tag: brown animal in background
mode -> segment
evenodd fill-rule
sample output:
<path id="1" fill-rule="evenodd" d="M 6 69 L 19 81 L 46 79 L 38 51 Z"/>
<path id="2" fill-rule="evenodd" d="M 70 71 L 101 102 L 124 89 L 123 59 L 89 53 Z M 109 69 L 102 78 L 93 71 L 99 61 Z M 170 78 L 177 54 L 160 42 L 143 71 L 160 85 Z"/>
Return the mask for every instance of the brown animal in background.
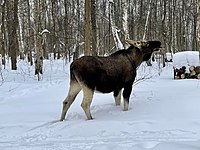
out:
<path id="1" fill-rule="evenodd" d="M 94 92 L 98 91 L 102 93 L 109 93 L 113 91 L 116 105 L 120 105 L 121 101 L 121 91 L 123 88 L 124 107 L 124 111 L 128 111 L 129 101 L 130 95 L 132 90 L 132 86 L 136 76 L 136 70 L 139 65 L 144 61 L 148 60 L 151 56 L 152 52 L 158 50 L 161 46 L 161 41 L 136 41 L 128 40 L 128 42 L 131 46 L 128 49 L 120 50 L 106 57 L 92 56 L 84 56 L 76 60 L 71 64 L 70 69 L 70 86 L 67 98 L 63 102 L 63 108 L 61 116 L 60 121 L 63 121 L 69 108 L 74 101 L 78 93 L 83 89 L 83 100 L 81 105 L 86 115 L 88 120 L 92 119 L 92 116 L 90 112 L 90 107 L 93 97 Z"/>

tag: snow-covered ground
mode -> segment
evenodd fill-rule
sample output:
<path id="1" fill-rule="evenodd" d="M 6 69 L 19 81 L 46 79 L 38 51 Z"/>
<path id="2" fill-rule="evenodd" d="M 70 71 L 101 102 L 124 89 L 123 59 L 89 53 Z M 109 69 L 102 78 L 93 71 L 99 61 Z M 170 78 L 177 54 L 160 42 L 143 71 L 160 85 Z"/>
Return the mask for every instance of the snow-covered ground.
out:
<path id="1" fill-rule="evenodd" d="M 161 76 L 157 75 L 158 70 L 156 65 L 149 68 L 142 64 L 138 71 L 138 78 L 146 76 L 147 80 L 139 80 L 135 85 L 131 97 L 129 111 L 124 112 L 122 106 L 115 106 L 112 94 L 104 94 L 96 93 L 92 104 L 91 111 L 95 120 L 87 121 L 84 113 L 80 106 L 82 98 L 82 93 L 79 94 L 76 100 L 68 112 L 66 121 L 58 122 L 61 113 L 62 103 L 67 94 L 69 83 L 69 64 L 66 65 L 64 61 L 60 60 L 45 61 L 44 66 L 44 75 L 42 81 L 38 82 L 34 76 L 34 68 L 29 66 L 26 62 L 22 61 L 18 62 L 18 71 L 12 71 L 8 69 L 2 71 L 3 79 L 0 76 L 0 150 L 200 150 L 200 81 L 195 79 L 181 80 L 173 80 L 173 73 L 172 65 L 168 64 L 166 68 L 162 69 Z"/>

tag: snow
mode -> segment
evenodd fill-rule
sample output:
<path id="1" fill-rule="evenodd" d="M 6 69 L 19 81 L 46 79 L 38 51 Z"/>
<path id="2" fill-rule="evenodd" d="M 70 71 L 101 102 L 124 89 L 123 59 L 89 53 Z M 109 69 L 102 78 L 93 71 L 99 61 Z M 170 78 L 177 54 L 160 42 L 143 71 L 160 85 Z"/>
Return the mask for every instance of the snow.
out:
<path id="1" fill-rule="evenodd" d="M 173 60 L 172 55 L 171 53 L 166 53 L 166 57 L 167 61 Z"/>
<path id="2" fill-rule="evenodd" d="M 43 35 L 45 33 L 49 33 L 51 32 L 47 29 L 43 29 L 45 30 L 42 30 L 41 35 Z"/>
<path id="3" fill-rule="evenodd" d="M 192 66 L 198 66 L 200 65 L 199 60 L 199 52 L 197 51 L 182 51 L 184 52 L 179 52 L 174 54 L 173 57 L 173 64 L 175 68 L 181 68 L 183 66 L 187 66 L 185 67 Z"/>
<path id="4" fill-rule="evenodd" d="M 88 121 L 80 105 L 82 98 L 81 92 L 67 114 L 67 118 L 64 122 L 59 122 L 62 106 L 62 102 L 66 96 L 69 86 L 69 64 L 62 60 L 51 60 L 49 61 L 44 61 L 44 73 L 42 81 L 38 82 L 36 76 L 34 79 L 34 67 L 30 67 L 26 61 L 18 61 L 18 71 L 11 71 L 10 69 L 2 70 L 3 77 L 3 81 L 0 79 L 3 83 L 0 87 L 0 149 L 3 150 L 94 150 L 186 150 L 200 150 L 200 108 L 199 110 L 200 103 L 199 99 L 200 95 L 200 81 L 195 79 L 187 80 L 173 80 L 173 65 L 169 62 L 167 67 L 163 68 L 160 76 L 157 75 L 159 69 L 156 63 L 152 67 L 148 67 L 143 63 L 138 70 L 138 79 L 145 76 L 150 79 L 144 80 L 139 80 L 135 84 L 131 95 L 129 111 L 123 111 L 123 105 L 119 106 L 115 106 L 112 94 L 106 94 L 96 93 L 92 103 L 91 110 L 94 120 Z"/>
<path id="5" fill-rule="evenodd" d="M 114 3 L 114 0 L 109 0 L 110 3 Z"/>

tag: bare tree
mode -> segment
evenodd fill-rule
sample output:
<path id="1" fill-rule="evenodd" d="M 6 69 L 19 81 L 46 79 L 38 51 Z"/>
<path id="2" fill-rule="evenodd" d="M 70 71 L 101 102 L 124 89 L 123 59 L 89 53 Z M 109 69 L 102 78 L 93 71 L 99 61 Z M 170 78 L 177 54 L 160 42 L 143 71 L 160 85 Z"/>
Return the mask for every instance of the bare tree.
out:
<path id="1" fill-rule="evenodd" d="M 125 41 L 131 38 L 129 36 L 128 19 L 128 0 L 122 0 L 123 15 L 123 27 L 124 33 Z M 126 41 L 125 44 L 125 48 L 128 48 L 129 45 Z"/>
<path id="2" fill-rule="evenodd" d="M 1 46 L 0 49 L 1 49 L 0 53 L 2 54 L 2 66 L 3 64 L 5 69 L 6 60 L 6 56 L 5 43 L 6 40 L 5 37 L 6 39 L 5 35 L 6 31 L 5 30 L 5 25 L 4 21 L 5 17 L 5 2 L 4 0 L 1 6 L 2 9 L 0 10 L 2 11 L 1 14 L 1 20 L 2 22 L 1 27 L 0 40 L 1 44 L 0 42 Z"/>
<path id="3" fill-rule="evenodd" d="M 197 38 L 198 42 L 199 56 L 199 60 L 200 58 L 200 0 L 196 1 L 198 2 L 197 5 L 198 3 L 197 8 L 197 36 L 198 34 Z"/>
<path id="4" fill-rule="evenodd" d="M 35 68 L 35 75 L 37 75 L 39 81 L 41 79 L 40 74 L 43 74 L 43 52 L 41 48 L 41 44 L 39 32 L 39 6 L 38 0 L 34 0 L 34 26 L 35 36 L 34 34 L 35 46 L 34 44 L 36 53 Z"/>
<path id="5" fill-rule="evenodd" d="M 147 39 L 146 38 L 146 34 L 148 29 L 148 24 L 151 10 L 151 1 L 153 0 L 150 0 L 148 5 L 148 9 L 146 19 L 144 30 L 143 36 L 143 40 Z"/>
<path id="6" fill-rule="evenodd" d="M 32 29 L 31 24 L 31 14 L 30 9 L 31 11 L 30 5 L 30 1 L 28 0 L 26 0 L 27 4 L 27 25 L 28 23 L 27 28 L 28 26 L 27 35 L 27 40 L 28 38 L 27 42 L 28 56 L 28 62 L 29 60 L 31 67 L 33 64 L 32 54 L 31 41 L 31 33 Z"/>
<path id="7" fill-rule="evenodd" d="M 165 25 L 166 18 L 166 8 L 167 4 L 166 6 L 166 0 L 163 0 L 163 12 L 162 21 L 161 30 L 163 34 L 162 37 L 163 39 L 162 40 L 165 48 L 167 44 L 166 43 L 166 34 L 167 36 L 166 29 L 166 23 Z M 162 66 L 165 67 L 165 58 L 164 60 L 165 56 L 165 53 L 161 52 L 163 53 L 160 53 L 160 54 L 162 58 L 160 62 L 161 64 L 162 62 Z"/>
<path id="8" fill-rule="evenodd" d="M 124 48 L 122 43 L 120 39 L 118 34 L 119 30 L 118 28 L 117 30 L 117 27 L 115 23 L 115 19 L 114 8 L 114 1 L 112 0 L 109 1 L 110 9 L 110 21 L 112 32 L 113 37 L 114 39 L 115 45 L 117 49 L 123 49 Z"/>
<path id="9" fill-rule="evenodd" d="M 91 40 L 91 36 L 90 32 L 91 30 L 90 26 L 91 22 L 90 17 L 91 13 L 89 12 L 91 12 L 90 8 L 91 10 L 90 5 L 90 0 L 85 0 L 85 30 L 84 35 L 85 47 L 84 51 L 85 49 L 84 53 L 85 55 L 89 55 L 93 54 L 91 52 L 91 43 L 90 45 Z"/>
<path id="10" fill-rule="evenodd" d="M 46 59 L 48 59 L 48 53 L 47 44 L 46 37 L 47 39 L 47 34 L 44 33 L 49 33 L 49 32 L 46 28 L 46 10 L 47 4 L 46 0 L 42 0 L 41 3 L 41 15 L 40 19 L 41 25 L 41 30 L 43 31 L 42 34 L 43 34 L 42 37 L 42 45 L 43 57 Z"/>
<path id="11" fill-rule="evenodd" d="M 11 1 L 6 1 L 7 15 L 7 28 L 9 44 L 8 45 L 9 53 L 11 57 L 11 69 L 13 70 L 17 70 L 17 54 L 19 51 L 19 47 L 17 34 L 18 22 L 18 0 L 13 0 Z"/>
<path id="12" fill-rule="evenodd" d="M 97 31 L 96 16 L 96 0 L 92 0 L 90 1 L 91 3 L 91 34 L 92 48 L 92 55 L 97 55 Z"/>

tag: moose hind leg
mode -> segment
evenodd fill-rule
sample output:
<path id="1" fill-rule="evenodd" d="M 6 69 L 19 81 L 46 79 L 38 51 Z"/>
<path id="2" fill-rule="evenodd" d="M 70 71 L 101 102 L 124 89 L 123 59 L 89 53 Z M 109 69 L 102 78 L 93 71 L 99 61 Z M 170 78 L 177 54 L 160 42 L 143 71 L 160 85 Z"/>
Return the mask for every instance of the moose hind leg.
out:
<path id="1" fill-rule="evenodd" d="M 90 111 L 90 107 L 92 100 L 94 92 L 94 91 L 85 86 L 83 88 L 83 100 L 81 106 L 83 109 L 86 115 L 88 120 L 89 120 L 93 119 Z"/>
<path id="2" fill-rule="evenodd" d="M 116 90 L 118 91 L 114 91 L 115 104 L 118 106 L 121 104 L 121 90 Z"/>
<path id="3" fill-rule="evenodd" d="M 74 101 L 78 93 L 80 92 L 81 88 L 81 87 L 78 82 L 71 82 L 70 84 L 70 88 L 68 94 L 68 95 L 64 101 L 63 102 L 63 107 L 61 116 L 60 121 L 63 121 L 65 118 L 67 112 L 69 108 Z"/>
<path id="4" fill-rule="evenodd" d="M 132 89 L 132 83 L 131 85 L 125 86 L 124 89 L 123 93 L 124 103 L 124 111 L 127 111 L 129 106 L 129 100 Z"/>

